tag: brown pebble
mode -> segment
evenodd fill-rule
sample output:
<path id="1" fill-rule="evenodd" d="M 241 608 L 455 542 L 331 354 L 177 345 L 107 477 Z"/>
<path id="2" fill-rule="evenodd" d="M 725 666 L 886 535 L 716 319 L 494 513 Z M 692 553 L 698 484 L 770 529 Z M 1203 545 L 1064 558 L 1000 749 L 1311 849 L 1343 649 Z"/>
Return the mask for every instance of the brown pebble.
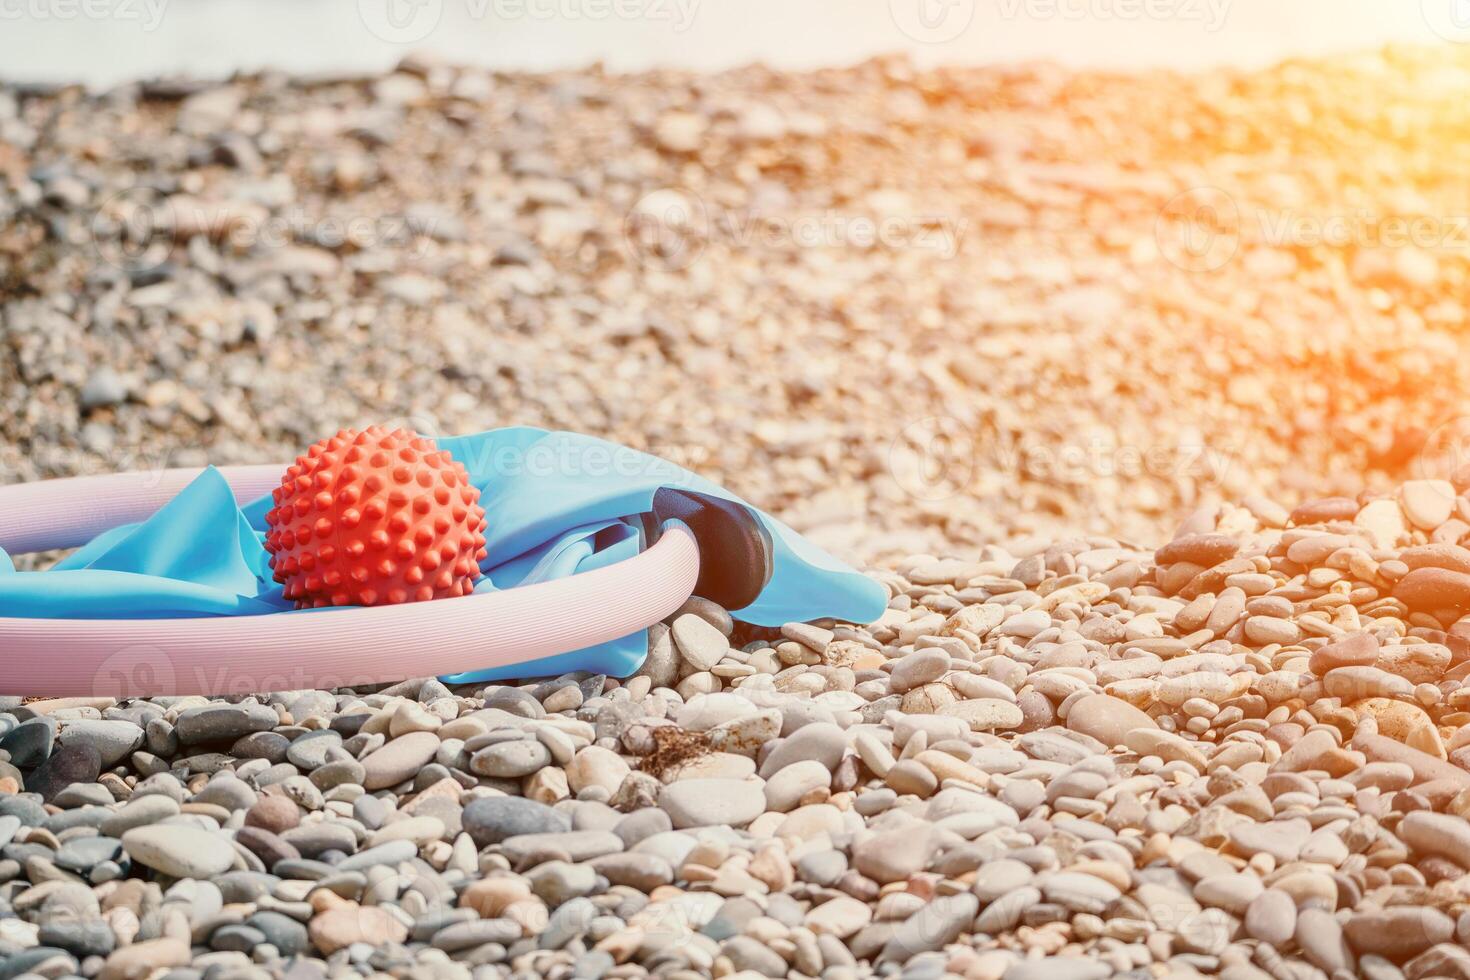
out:
<path id="1" fill-rule="evenodd" d="M 1318 677 L 1322 677 L 1331 669 L 1347 666 L 1369 666 L 1375 663 L 1379 654 L 1379 642 L 1373 634 L 1363 631 L 1322 647 L 1312 654 L 1308 662 L 1309 670 Z"/>
<path id="2" fill-rule="evenodd" d="M 1425 877 L 1427 883 L 1432 885 L 1440 881 L 1456 881 L 1464 875 L 1464 869 L 1454 862 L 1445 858 L 1436 856 L 1418 858 L 1415 866 Z"/>
<path id="3" fill-rule="evenodd" d="M 1470 574 L 1434 567 L 1422 567 L 1409 572 L 1394 588 L 1393 595 L 1412 610 L 1429 611 L 1452 609 L 1463 611 L 1470 608 Z"/>
<path id="4" fill-rule="evenodd" d="M 858 783 L 859 772 L 857 764 L 857 757 L 849 754 L 843 758 L 833 773 L 832 788 L 833 792 L 845 792 L 854 789 Z"/>
<path id="5" fill-rule="evenodd" d="M 1267 739 L 1277 742 L 1284 749 L 1288 749 L 1300 739 L 1306 730 L 1299 724 L 1288 722 L 1268 727 L 1264 734 Z"/>
<path id="6" fill-rule="evenodd" d="M 1348 941 L 1360 955 L 1372 953 L 1397 962 L 1401 962 L 1439 943 L 1448 941 L 1454 933 L 1454 922 L 1436 908 L 1425 906 L 1397 906 L 1380 910 L 1357 911 L 1347 920 L 1344 929 Z"/>
<path id="7" fill-rule="evenodd" d="M 1408 765 L 1414 770 L 1416 782 L 1425 783 L 1436 781 L 1456 782 L 1462 788 L 1470 786 L 1470 772 L 1382 735 L 1359 732 L 1352 740 L 1352 747 L 1361 752 L 1371 761 L 1400 762 Z"/>
<path id="8" fill-rule="evenodd" d="M 1269 798 L 1274 800 L 1279 795 L 1290 792 L 1303 792 L 1315 795 L 1317 791 L 1315 783 L 1307 777 L 1298 773 L 1290 772 L 1271 772 L 1262 781 L 1260 785 L 1262 790 Z"/>
<path id="9" fill-rule="evenodd" d="M 282 796 L 267 795 L 261 797 L 247 812 L 244 819 L 245 825 L 260 828 L 274 834 L 280 834 L 297 826 L 300 821 L 300 815 L 297 805 L 292 801 Z"/>
<path id="10" fill-rule="evenodd" d="M 1290 523 L 1297 526 L 1335 521 L 1348 521 L 1353 519 L 1360 509 L 1358 501 L 1347 497 L 1327 497 L 1305 502 L 1291 512 Z"/>
<path id="11" fill-rule="evenodd" d="M 300 858 L 300 853 L 295 847 L 272 832 L 261 827 L 247 825 L 236 832 L 235 841 L 259 857 L 268 870 L 274 866 L 277 861 Z"/>
<path id="12" fill-rule="evenodd" d="M 1234 556 L 1239 548 L 1239 542 L 1229 535 L 1217 533 L 1186 534 L 1177 538 L 1155 551 L 1155 562 L 1160 565 L 1169 565 L 1178 562 L 1187 562 L 1208 568 Z"/>
<path id="13" fill-rule="evenodd" d="M 1035 690 L 1029 690 L 1018 696 L 1017 703 L 1022 713 L 1022 722 L 1015 730 L 1021 734 L 1042 729 L 1057 723 L 1054 706 L 1046 696 Z"/>
<path id="14" fill-rule="evenodd" d="M 1409 547 L 1400 552 L 1397 558 L 1411 570 L 1424 567 L 1435 567 L 1470 574 L 1470 550 L 1451 543 L 1437 543 Z"/>
<path id="15" fill-rule="evenodd" d="M 1323 770 L 1335 776 L 1346 775 L 1361 765 L 1362 757 L 1359 752 L 1349 752 L 1340 747 L 1330 733 L 1322 729 L 1316 729 L 1307 733 L 1282 755 L 1272 767 L 1272 772 L 1301 772 L 1316 769 Z"/>

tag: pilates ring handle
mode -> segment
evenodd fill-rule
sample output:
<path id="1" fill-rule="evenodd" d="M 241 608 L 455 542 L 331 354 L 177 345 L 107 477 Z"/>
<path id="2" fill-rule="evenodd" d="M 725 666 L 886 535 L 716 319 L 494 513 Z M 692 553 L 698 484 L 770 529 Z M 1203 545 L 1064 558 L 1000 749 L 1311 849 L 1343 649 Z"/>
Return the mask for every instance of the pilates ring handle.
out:
<path id="1" fill-rule="evenodd" d="M 632 634 L 670 615 L 690 597 L 700 576 L 700 546 L 689 526 L 675 516 L 664 520 L 653 545 L 632 558 L 565 578 L 501 591 L 429 602 L 260 615 L 129 620 L 39 619 L 0 616 L 0 694 L 133 697 L 194 694 L 243 694 L 255 691 L 376 685 L 418 676 L 442 675 L 518 664 L 584 648 Z M 82 545 L 107 529 L 148 518 L 202 472 L 186 468 L 61 479 L 0 487 L 0 547 L 16 554 Z M 219 467 L 242 504 L 277 487 L 284 465 Z"/>

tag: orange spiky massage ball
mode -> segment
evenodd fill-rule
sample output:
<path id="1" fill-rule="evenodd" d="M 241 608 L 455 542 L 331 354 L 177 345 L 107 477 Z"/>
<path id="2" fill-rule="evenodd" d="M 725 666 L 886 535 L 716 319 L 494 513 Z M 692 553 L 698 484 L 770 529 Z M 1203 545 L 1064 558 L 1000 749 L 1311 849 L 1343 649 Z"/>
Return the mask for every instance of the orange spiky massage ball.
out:
<path id="1" fill-rule="evenodd" d="M 352 605 L 370 606 L 461 596 L 470 593 L 479 574 L 478 562 L 486 556 L 485 515 L 465 468 L 430 440 L 407 431 L 373 426 L 363 431 L 345 429 L 313 445 L 290 466 L 273 496 L 265 542 L 276 581 L 284 585 L 284 597 L 295 601 L 298 608 Z"/>

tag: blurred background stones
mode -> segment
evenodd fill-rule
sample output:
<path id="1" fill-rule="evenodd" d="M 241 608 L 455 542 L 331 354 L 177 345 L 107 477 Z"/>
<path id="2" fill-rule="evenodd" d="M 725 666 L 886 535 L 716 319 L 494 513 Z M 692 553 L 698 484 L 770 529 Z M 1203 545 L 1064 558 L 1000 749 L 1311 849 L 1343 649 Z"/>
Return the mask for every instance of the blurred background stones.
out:
<path id="1" fill-rule="evenodd" d="M 1405 48 L 1250 72 L 1100 74 L 1048 67 L 920 69 L 899 58 L 797 75 L 755 67 L 704 76 L 676 72 L 493 74 L 414 57 L 384 77 L 295 79 L 271 73 L 219 83 L 144 83 L 101 92 L 16 85 L 0 88 L 0 472 L 6 482 L 125 468 L 283 459 L 338 426 L 393 421 L 444 434 L 518 423 L 578 429 L 665 455 L 770 508 L 832 550 L 863 562 L 1085 531 L 1153 545 L 1184 511 L 1257 493 L 1285 502 L 1452 472 L 1470 429 L 1459 417 L 1466 372 L 1463 302 L 1470 208 L 1458 159 L 1470 141 L 1463 100 L 1470 56 L 1454 50 Z"/>

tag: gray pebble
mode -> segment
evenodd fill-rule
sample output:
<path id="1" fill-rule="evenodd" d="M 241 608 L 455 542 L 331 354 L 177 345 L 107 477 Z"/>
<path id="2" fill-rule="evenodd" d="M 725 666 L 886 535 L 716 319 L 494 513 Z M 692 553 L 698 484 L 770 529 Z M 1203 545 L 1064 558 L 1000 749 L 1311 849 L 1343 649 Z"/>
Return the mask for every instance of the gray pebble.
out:
<path id="1" fill-rule="evenodd" d="M 275 711 L 265 705 L 253 704 L 207 705 L 187 709 L 178 716 L 174 728 L 181 744 L 188 746 L 223 742 L 235 742 L 243 736 L 273 728 L 279 722 Z"/>

